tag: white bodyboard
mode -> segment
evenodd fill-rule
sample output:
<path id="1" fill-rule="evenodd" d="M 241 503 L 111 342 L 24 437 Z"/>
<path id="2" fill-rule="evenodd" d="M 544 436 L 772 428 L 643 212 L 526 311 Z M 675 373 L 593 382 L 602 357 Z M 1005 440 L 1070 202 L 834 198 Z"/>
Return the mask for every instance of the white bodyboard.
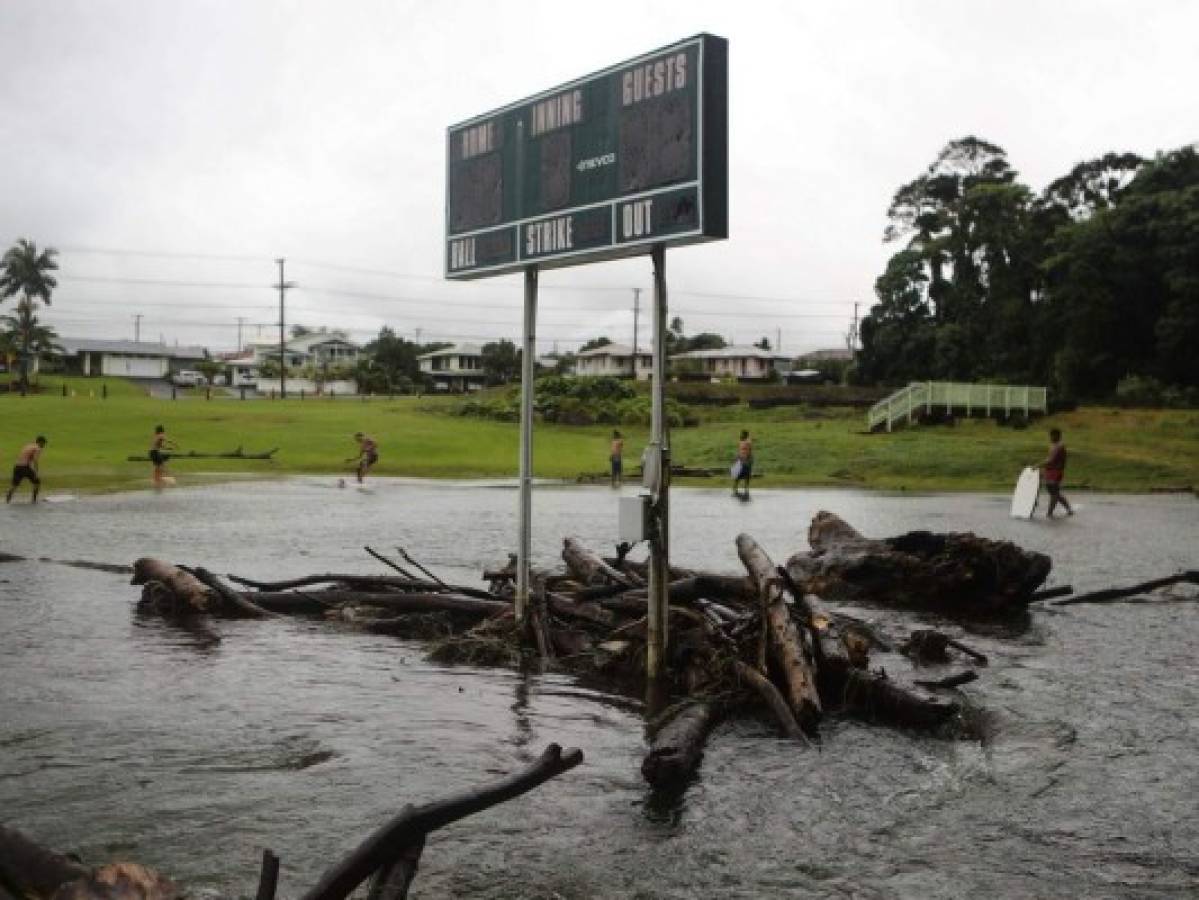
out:
<path id="1" fill-rule="evenodd" d="M 1037 502 L 1040 488 L 1040 473 L 1036 467 L 1025 467 L 1019 477 L 1012 497 L 1011 510 L 1011 517 L 1031 519 Z"/>

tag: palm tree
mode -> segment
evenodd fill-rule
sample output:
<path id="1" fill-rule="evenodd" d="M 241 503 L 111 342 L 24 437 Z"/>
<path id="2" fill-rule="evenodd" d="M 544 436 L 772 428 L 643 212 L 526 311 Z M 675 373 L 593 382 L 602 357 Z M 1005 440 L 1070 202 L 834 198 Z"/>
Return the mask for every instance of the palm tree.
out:
<path id="1" fill-rule="evenodd" d="M 28 388 L 28 372 L 31 353 L 40 353 L 53 348 L 56 337 L 52 329 L 38 323 L 34 304 L 39 300 L 49 306 L 53 289 L 57 286 L 57 281 L 50 273 L 58 269 L 57 250 L 49 247 L 40 252 L 34 242 L 21 238 L 5 252 L 0 269 L 0 302 L 19 294 L 17 314 L 3 317 L 10 336 L 20 355 L 20 388 L 23 394 Z"/>
<path id="2" fill-rule="evenodd" d="M 6 345 L 17 349 L 20 359 L 20 389 L 23 394 L 28 390 L 28 372 L 30 361 L 52 351 L 61 349 L 57 343 L 57 335 L 53 328 L 40 323 L 31 298 L 22 298 L 18 303 L 15 315 L 0 316 L 4 331 L 0 336 L 0 346 Z"/>

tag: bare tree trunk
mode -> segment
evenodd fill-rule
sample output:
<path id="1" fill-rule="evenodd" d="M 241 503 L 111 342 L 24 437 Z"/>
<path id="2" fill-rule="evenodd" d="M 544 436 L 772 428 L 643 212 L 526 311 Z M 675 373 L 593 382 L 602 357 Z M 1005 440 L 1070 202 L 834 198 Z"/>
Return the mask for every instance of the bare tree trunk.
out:
<path id="1" fill-rule="evenodd" d="M 476 789 L 468 790 L 443 800 L 408 808 L 372 834 L 353 851 L 326 871 L 316 886 L 302 895 L 300 900 L 343 900 L 364 880 L 377 870 L 386 865 L 430 832 L 465 817 L 520 795 L 583 762 L 582 751 L 575 749 L 564 750 L 552 743 L 533 765 L 504 779 Z"/>
<path id="2" fill-rule="evenodd" d="M 787 688 L 784 694 L 798 722 L 806 729 L 813 729 L 823 712 L 816 685 L 814 669 L 802 635 L 798 631 L 785 603 L 782 581 L 769 557 L 750 535 L 742 533 L 736 540 L 739 556 L 758 588 L 764 602 L 764 615 L 768 624 L 770 650 L 784 677 Z"/>
<path id="3" fill-rule="evenodd" d="M 154 558 L 139 558 L 133 565 L 134 573 L 130 583 L 137 585 L 143 585 L 151 581 L 156 581 L 162 584 L 181 602 L 187 604 L 194 612 L 206 612 L 210 609 L 211 591 L 193 575 L 176 566 Z"/>

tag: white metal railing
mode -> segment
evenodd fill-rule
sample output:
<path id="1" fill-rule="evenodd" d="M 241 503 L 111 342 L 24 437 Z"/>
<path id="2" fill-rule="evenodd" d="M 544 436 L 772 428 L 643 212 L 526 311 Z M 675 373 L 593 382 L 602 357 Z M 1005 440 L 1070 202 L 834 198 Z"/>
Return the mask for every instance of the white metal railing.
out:
<path id="1" fill-rule="evenodd" d="M 905 420 L 910 424 L 919 410 L 929 413 L 936 407 L 943 407 L 947 412 L 956 409 L 963 409 L 968 416 L 979 412 L 988 416 L 999 410 L 1006 415 L 1018 410 L 1025 415 L 1047 412 L 1047 387 L 981 384 L 927 381 L 911 383 L 871 407 L 867 415 L 868 427 L 871 431 L 883 424 L 889 432 L 896 423 Z"/>

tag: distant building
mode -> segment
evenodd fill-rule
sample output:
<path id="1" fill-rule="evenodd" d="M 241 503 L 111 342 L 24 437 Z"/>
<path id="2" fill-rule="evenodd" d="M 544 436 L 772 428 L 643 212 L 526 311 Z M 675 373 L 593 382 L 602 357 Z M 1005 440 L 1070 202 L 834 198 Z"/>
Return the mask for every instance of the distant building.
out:
<path id="1" fill-rule="evenodd" d="M 724 348 L 688 351 L 671 355 L 672 373 L 681 376 L 693 374 L 719 379 L 731 377 L 740 380 L 754 381 L 768 379 L 774 372 L 789 369 L 792 357 L 756 347 L 731 346 Z"/>
<path id="2" fill-rule="evenodd" d="M 208 357 L 208 352 L 200 346 L 172 346 L 160 343 L 133 341 L 63 338 L 57 341 L 62 348 L 66 371 L 87 376 L 111 376 L 133 378 L 165 378 L 180 370 L 194 368 L 195 364 Z"/>
<path id="3" fill-rule="evenodd" d="M 288 370 L 311 365 L 318 368 L 324 368 L 354 364 L 361 357 L 361 346 L 349 340 L 345 332 L 321 330 L 290 338 L 284 342 L 283 354 Z M 281 356 L 279 340 L 259 339 L 250 342 L 236 358 L 239 364 L 255 367 L 268 360 L 277 363 Z"/>
<path id="4" fill-rule="evenodd" d="M 652 351 L 638 348 L 634 369 L 634 356 L 633 349 L 627 345 L 613 343 L 577 353 L 574 374 L 580 376 L 635 377 L 639 380 L 648 380 L 652 374 Z"/>
<path id="5" fill-rule="evenodd" d="M 359 344 L 349 340 L 345 332 L 324 329 L 287 339 L 284 343 L 283 356 L 288 372 L 288 391 L 329 389 L 339 393 L 352 393 L 355 386 L 348 380 L 331 380 L 325 377 L 331 369 L 337 369 L 355 364 L 363 353 Z M 281 356 L 279 341 L 275 339 L 257 339 L 249 342 L 243 350 L 221 355 L 229 376 L 229 385 L 253 387 L 260 381 L 260 366 L 269 362 L 276 367 Z M 303 377 L 305 368 L 312 377 Z M 264 387 L 273 379 L 263 379 Z"/>
<path id="6" fill-rule="evenodd" d="M 484 385 L 484 377 L 480 346 L 476 344 L 462 343 L 420 355 L 417 359 L 421 373 L 433 379 L 435 389 L 456 392 L 476 390 Z"/>

